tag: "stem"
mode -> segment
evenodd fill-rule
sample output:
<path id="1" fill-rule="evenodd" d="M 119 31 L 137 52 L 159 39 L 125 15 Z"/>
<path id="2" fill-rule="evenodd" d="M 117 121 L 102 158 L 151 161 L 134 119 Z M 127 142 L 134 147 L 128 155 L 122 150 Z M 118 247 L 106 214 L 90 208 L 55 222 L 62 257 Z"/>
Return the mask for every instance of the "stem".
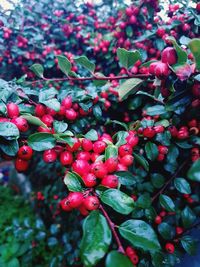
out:
<path id="1" fill-rule="evenodd" d="M 121 242 L 117 233 L 115 229 L 115 225 L 110 218 L 108 214 L 105 210 L 102 205 L 100 205 L 100 209 L 106 218 L 112 232 L 118 246 L 118 251 L 124 254 L 125 254 L 125 251 Z"/>
<path id="2" fill-rule="evenodd" d="M 67 81 L 85 81 L 102 80 L 108 81 L 111 80 L 119 80 L 123 79 L 138 78 L 148 78 L 152 76 L 148 74 L 137 74 L 135 75 L 125 75 L 127 76 L 122 75 L 113 77 L 100 77 L 96 76 L 88 77 L 73 77 L 55 78 L 47 78 L 43 77 L 43 79 L 39 79 L 31 82 L 26 82 L 29 83 L 36 83 L 46 81 L 52 82 Z"/>
<path id="3" fill-rule="evenodd" d="M 177 174 L 181 171 L 187 162 L 187 161 L 188 160 L 184 161 L 176 171 L 171 177 L 158 192 L 152 197 L 151 201 L 154 202 L 160 194 L 162 194 L 167 187 L 173 180 L 175 177 L 176 179 Z"/>

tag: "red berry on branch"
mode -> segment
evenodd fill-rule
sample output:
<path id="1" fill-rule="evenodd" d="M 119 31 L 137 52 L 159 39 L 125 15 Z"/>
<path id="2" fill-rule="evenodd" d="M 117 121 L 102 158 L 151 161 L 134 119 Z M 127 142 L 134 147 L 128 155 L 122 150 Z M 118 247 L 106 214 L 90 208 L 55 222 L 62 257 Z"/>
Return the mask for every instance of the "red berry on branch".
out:
<path id="1" fill-rule="evenodd" d="M 171 243 L 167 243 L 165 246 L 166 251 L 171 254 L 173 254 L 175 250 L 175 248 L 173 244 Z"/>
<path id="2" fill-rule="evenodd" d="M 71 152 L 65 151 L 61 153 L 60 156 L 60 160 L 61 164 L 65 166 L 66 165 L 71 165 L 73 161 L 73 156 Z"/>
<path id="3" fill-rule="evenodd" d="M 68 198 L 69 204 L 70 207 L 73 208 L 77 208 L 82 204 L 83 200 L 83 194 L 80 192 L 70 192 L 70 193 L 67 198 Z"/>
<path id="4" fill-rule="evenodd" d="M 104 152 L 106 147 L 106 143 L 102 141 L 96 141 L 95 143 L 94 141 L 93 147 L 93 151 L 96 153 L 100 154 Z"/>
<path id="5" fill-rule="evenodd" d="M 11 118 L 18 117 L 19 115 L 19 106 L 18 108 L 17 104 L 13 103 L 9 103 L 9 105 L 8 103 L 6 107 L 7 109 L 7 114 L 9 118 Z"/>
<path id="6" fill-rule="evenodd" d="M 18 172 L 23 172 L 27 170 L 29 165 L 28 161 L 24 160 L 20 158 L 17 158 L 15 162 L 15 167 Z"/>
<path id="7" fill-rule="evenodd" d="M 173 65 L 177 63 L 177 55 L 176 50 L 172 47 L 168 47 L 164 49 L 161 54 L 161 59 L 163 63 L 166 63 L 170 65 Z"/>
<path id="8" fill-rule="evenodd" d="M 28 123 L 26 119 L 22 117 L 16 117 L 12 119 L 11 122 L 15 124 L 21 133 L 22 132 L 26 132 L 29 128 L 29 127 Z"/>
<path id="9" fill-rule="evenodd" d="M 91 172 L 98 178 L 103 179 L 107 174 L 107 169 L 105 164 L 101 161 L 96 161 L 98 162 L 93 163 L 91 167 Z"/>
<path id="10" fill-rule="evenodd" d="M 148 127 L 144 129 L 143 132 L 143 136 L 149 138 L 153 138 L 154 137 L 156 133 L 154 129 L 152 127 Z"/>
<path id="11" fill-rule="evenodd" d="M 89 174 L 85 174 L 82 178 L 86 187 L 92 187 L 96 186 L 97 182 L 97 180 L 96 176 L 92 173 L 87 173 Z"/>
<path id="12" fill-rule="evenodd" d="M 118 159 L 116 158 L 110 158 L 105 161 L 105 165 L 107 169 L 108 173 L 112 173 L 116 171 L 118 163 Z"/>
<path id="13" fill-rule="evenodd" d="M 24 160 L 30 160 L 32 158 L 33 152 L 32 148 L 30 146 L 24 145 L 23 146 L 19 148 L 17 155 L 18 157 Z"/>
<path id="14" fill-rule="evenodd" d="M 44 162 L 49 163 L 55 162 L 57 158 L 57 154 L 54 149 L 50 149 L 45 151 L 44 150 L 43 157 Z"/>
<path id="15" fill-rule="evenodd" d="M 94 210 L 98 209 L 100 204 L 99 199 L 95 196 L 89 196 L 85 198 L 83 202 L 83 204 L 87 210 L 91 211 Z"/>
<path id="16" fill-rule="evenodd" d="M 159 216 L 156 216 L 155 221 L 155 223 L 159 225 L 162 221 L 162 220 L 161 216 L 157 215 Z"/>
<path id="17" fill-rule="evenodd" d="M 101 184 L 102 185 L 106 187 L 113 188 L 117 188 L 119 183 L 118 181 L 118 177 L 115 175 L 108 175 L 106 176 L 102 179 Z"/>
<path id="18" fill-rule="evenodd" d="M 83 175 L 88 173 L 90 171 L 90 167 L 89 163 L 85 160 L 77 160 L 73 163 L 72 167 L 74 172 L 78 173 L 80 176 L 84 176 Z"/>
<path id="19" fill-rule="evenodd" d="M 82 146 L 83 150 L 87 151 L 91 151 L 93 148 L 93 144 L 91 140 L 84 138 L 82 141 Z"/>

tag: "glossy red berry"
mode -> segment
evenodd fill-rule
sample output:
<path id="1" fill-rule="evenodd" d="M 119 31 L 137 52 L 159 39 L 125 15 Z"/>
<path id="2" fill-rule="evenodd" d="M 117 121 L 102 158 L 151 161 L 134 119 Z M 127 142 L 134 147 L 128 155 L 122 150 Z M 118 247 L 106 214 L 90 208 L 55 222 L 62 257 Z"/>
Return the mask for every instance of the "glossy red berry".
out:
<path id="1" fill-rule="evenodd" d="M 84 138 L 82 141 L 82 146 L 83 150 L 87 151 L 91 151 L 93 148 L 93 144 L 91 140 Z"/>
<path id="2" fill-rule="evenodd" d="M 151 64 L 149 68 L 150 73 L 156 76 L 157 78 L 162 79 L 166 78 L 169 74 L 169 69 L 167 64 L 166 63 L 158 62 L 155 62 L 151 63 Z"/>
<path id="3" fill-rule="evenodd" d="M 100 154 L 104 152 L 106 147 L 106 143 L 102 141 L 96 141 L 95 143 L 94 141 L 93 147 L 93 151 L 96 153 Z"/>
<path id="4" fill-rule="evenodd" d="M 162 221 L 161 215 L 160 217 L 159 215 L 155 217 L 155 223 L 159 225 Z"/>
<path id="5" fill-rule="evenodd" d="M 57 158 L 57 154 L 55 150 L 54 149 L 50 149 L 45 151 L 44 151 L 43 155 L 43 159 L 46 163 L 50 163 L 55 162 Z"/>
<path id="6" fill-rule="evenodd" d="M 116 171 L 118 163 L 118 159 L 116 158 L 110 158 L 105 161 L 105 165 L 107 169 L 108 173 L 112 173 Z"/>
<path id="7" fill-rule="evenodd" d="M 45 106 L 41 104 L 37 104 L 35 108 L 35 114 L 37 117 L 41 117 L 45 115 L 46 110 Z"/>
<path id="8" fill-rule="evenodd" d="M 89 174 L 85 174 L 82 178 L 86 187 L 92 187 L 96 186 L 97 182 L 97 180 L 96 176 L 92 173 L 87 173 Z"/>
<path id="9" fill-rule="evenodd" d="M 181 235 L 183 233 L 184 229 L 181 227 L 177 226 L 176 229 L 176 233 L 177 235 Z"/>
<path id="10" fill-rule="evenodd" d="M 72 106 L 72 99 L 69 95 L 68 97 L 65 97 L 62 101 L 62 106 L 66 107 L 64 108 L 66 109 L 70 109 Z"/>
<path id="11" fill-rule="evenodd" d="M 32 158 L 33 152 L 32 148 L 30 146 L 24 145 L 23 146 L 19 148 L 17 155 L 18 157 L 24 160 L 30 160 Z"/>
<path id="12" fill-rule="evenodd" d="M 17 104 L 13 103 L 9 103 L 9 105 L 8 103 L 6 107 L 7 109 L 7 114 L 9 118 L 11 118 L 18 117 L 19 115 L 19 106 L 18 108 Z"/>
<path id="13" fill-rule="evenodd" d="M 123 144 L 125 145 L 121 145 L 119 148 L 119 155 L 122 157 L 129 154 L 130 156 L 133 152 L 133 151 L 132 147 L 128 144 Z"/>
<path id="14" fill-rule="evenodd" d="M 85 198 L 83 202 L 84 205 L 87 210 L 89 210 L 89 211 L 98 209 L 100 204 L 99 199 L 95 196 L 89 196 Z"/>
<path id="15" fill-rule="evenodd" d="M 71 208 L 70 204 L 68 200 L 68 197 L 60 201 L 60 203 L 59 203 L 62 209 L 63 210 L 68 212 L 72 210 L 72 206 Z"/>
<path id="16" fill-rule="evenodd" d="M 26 119 L 22 117 L 16 117 L 12 119 L 11 122 L 15 124 L 21 133 L 22 132 L 26 132 L 29 128 L 29 127 L 28 123 Z"/>
<path id="17" fill-rule="evenodd" d="M 78 207 L 78 208 L 81 214 L 81 215 L 86 216 L 90 213 L 89 212 L 85 207 L 83 204 Z"/>
<path id="18" fill-rule="evenodd" d="M 108 175 L 106 176 L 102 179 L 101 184 L 106 187 L 113 188 L 117 188 L 118 186 L 118 182 L 119 184 L 118 179 L 119 178 L 115 175 Z"/>
<path id="19" fill-rule="evenodd" d="M 156 133 L 154 129 L 152 127 L 148 127 L 144 129 L 143 132 L 143 136 L 149 138 L 153 138 L 154 137 Z"/>
<path id="20" fill-rule="evenodd" d="M 159 153 L 163 154 L 167 154 L 168 152 L 168 147 L 162 145 L 158 145 L 158 149 Z"/>
<path id="21" fill-rule="evenodd" d="M 82 204 L 83 200 L 83 194 L 80 192 L 70 192 L 70 194 L 68 196 L 69 206 L 72 208 L 77 208 Z"/>
<path id="22" fill-rule="evenodd" d="M 98 178 L 103 179 L 107 174 L 107 170 L 105 164 L 101 161 L 96 161 L 98 162 L 94 162 L 91 167 L 91 172 Z"/>
<path id="23" fill-rule="evenodd" d="M 171 254 L 173 254 L 175 249 L 174 245 L 171 243 L 167 243 L 165 246 L 166 251 Z"/>
<path id="24" fill-rule="evenodd" d="M 89 152 L 85 151 L 79 151 L 76 156 L 77 159 L 81 159 L 84 160 L 89 161 L 91 157 Z"/>
<path id="25" fill-rule="evenodd" d="M 128 155 L 123 156 L 120 160 L 120 163 L 126 166 L 131 166 L 133 164 L 134 158 L 133 156 L 128 154 Z"/>
<path id="26" fill-rule="evenodd" d="M 164 132 L 165 128 L 161 125 L 156 125 L 158 126 L 154 126 L 154 129 L 156 133 L 160 133 Z"/>
<path id="27" fill-rule="evenodd" d="M 138 136 L 137 136 L 133 134 L 129 134 L 126 139 L 127 143 L 132 147 L 134 147 L 138 144 L 139 140 Z"/>
<path id="28" fill-rule="evenodd" d="M 61 153 L 60 156 L 60 160 L 61 164 L 65 166 L 66 165 L 71 165 L 73 161 L 73 156 L 71 152 L 65 151 Z"/>
<path id="29" fill-rule="evenodd" d="M 78 115 L 76 111 L 75 110 L 71 108 L 71 109 L 66 110 L 65 115 L 65 116 L 68 120 L 72 121 L 76 119 Z"/>
<path id="30" fill-rule="evenodd" d="M 158 162 L 159 161 L 163 161 L 165 158 L 165 154 L 159 153 L 157 157 Z"/>
<path id="31" fill-rule="evenodd" d="M 177 55 L 176 50 L 172 47 L 168 47 L 164 49 L 161 54 L 161 59 L 163 63 L 166 63 L 170 65 L 173 65 L 177 63 Z"/>
<path id="32" fill-rule="evenodd" d="M 74 172 L 78 173 L 80 176 L 84 176 L 83 175 L 88 173 L 90 171 L 90 167 L 89 163 L 85 160 L 77 160 L 73 163 L 72 167 Z"/>
<path id="33" fill-rule="evenodd" d="M 28 161 L 24 160 L 20 158 L 17 158 L 15 162 L 15 167 L 18 172 L 23 172 L 27 170 L 29 165 Z"/>
<path id="34" fill-rule="evenodd" d="M 135 265 L 139 262 L 139 258 L 136 254 L 130 257 L 131 262 Z"/>
<path id="35" fill-rule="evenodd" d="M 47 127 L 51 127 L 53 123 L 54 119 L 51 115 L 47 114 L 46 114 L 44 115 L 43 115 L 41 119 L 44 124 L 46 124 Z"/>
<path id="36" fill-rule="evenodd" d="M 128 246 L 126 249 L 126 254 L 129 258 L 130 257 L 136 254 L 136 252 L 132 247 Z"/>

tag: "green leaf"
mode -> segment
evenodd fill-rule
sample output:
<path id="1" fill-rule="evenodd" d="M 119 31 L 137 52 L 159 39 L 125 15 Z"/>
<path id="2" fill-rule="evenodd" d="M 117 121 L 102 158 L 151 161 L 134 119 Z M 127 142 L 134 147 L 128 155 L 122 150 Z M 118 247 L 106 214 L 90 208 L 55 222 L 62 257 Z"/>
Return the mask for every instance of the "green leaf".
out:
<path id="1" fill-rule="evenodd" d="M 189 170 L 187 174 L 187 175 L 190 180 L 200 182 L 200 159 L 196 160 L 198 161 L 195 161 Z"/>
<path id="2" fill-rule="evenodd" d="M 132 212 L 133 211 L 134 203 L 133 199 L 124 193 L 120 191 L 117 189 L 109 189 L 105 191 L 104 191 L 101 196 L 101 201 L 110 206 L 116 211 L 122 214 L 124 214 L 126 215 Z"/>
<path id="3" fill-rule="evenodd" d="M 92 129 L 88 131 L 84 136 L 86 138 L 92 141 L 97 141 L 98 139 L 98 134 L 96 130 Z"/>
<path id="4" fill-rule="evenodd" d="M 158 231 L 164 239 L 168 240 L 172 240 L 175 235 L 175 231 L 174 230 L 168 223 L 164 222 L 158 225 Z"/>
<path id="5" fill-rule="evenodd" d="M 165 114 L 166 112 L 166 110 L 164 106 L 160 105 L 156 105 L 154 106 L 148 107 L 146 110 L 147 115 L 153 116 L 158 115 Z"/>
<path id="6" fill-rule="evenodd" d="M 190 207 L 186 206 L 182 212 L 181 211 L 181 216 L 183 224 L 184 227 L 187 228 L 191 226 L 194 222 L 196 220 L 196 216 Z"/>
<path id="7" fill-rule="evenodd" d="M 56 111 L 57 112 L 61 111 L 60 110 L 60 102 L 55 98 L 54 98 L 47 100 L 43 101 L 39 101 L 48 107 Z"/>
<path id="8" fill-rule="evenodd" d="M 183 50 L 177 43 L 174 37 L 168 37 L 167 39 L 171 41 L 172 42 L 175 49 L 176 49 L 177 57 L 178 57 L 177 62 L 176 64 L 179 65 L 185 65 L 185 64 L 187 61 L 187 55 L 186 51 Z"/>
<path id="9" fill-rule="evenodd" d="M 176 178 L 174 181 L 174 185 L 176 189 L 180 192 L 184 194 L 191 194 L 191 189 L 190 185 L 187 181 L 186 179 L 182 178 Z"/>
<path id="10" fill-rule="evenodd" d="M 181 238 L 181 242 L 182 246 L 186 252 L 190 255 L 194 255 L 196 254 L 197 246 L 197 242 L 190 237 L 192 236 L 185 236 Z"/>
<path id="11" fill-rule="evenodd" d="M 85 68 L 89 71 L 93 73 L 94 73 L 95 68 L 95 64 L 90 61 L 89 60 L 86 56 L 82 56 L 74 58 L 75 62 L 79 64 Z"/>
<path id="12" fill-rule="evenodd" d="M 64 74 L 68 76 L 71 70 L 72 64 L 71 66 L 71 62 L 64 56 L 60 55 L 57 56 L 58 61 L 58 65 L 60 69 Z"/>
<path id="13" fill-rule="evenodd" d="M 160 188 L 164 185 L 165 179 L 161 174 L 157 173 L 153 173 L 152 175 L 151 173 L 151 181 L 152 183 L 155 188 Z"/>
<path id="14" fill-rule="evenodd" d="M 34 133 L 28 137 L 28 144 L 33 150 L 38 151 L 42 151 L 53 148 L 55 146 L 56 142 L 56 140 L 54 136 L 50 133 Z"/>
<path id="15" fill-rule="evenodd" d="M 1 136 L 7 139 L 8 140 L 17 139 L 19 136 L 19 131 L 16 125 L 10 122 L 0 122 L 0 136 Z"/>
<path id="16" fill-rule="evenodd" d="M 189 43 L 188 46 L 192 53 L 194 57 L 196 65 L 196 69 L 199 70 L 200 70 L 200 39 L 196 38 L 192 39 Z"/>
<path id="17" fill-rule="evenodd" d="M 33 64 L 30 68 L 38 77 L 43 78 L 44 78 L 43 73 L 44 75 L 44 69 L 42 65 L 40 64 Z"/>
<path id="18" fill-rule="evenodd" d="M 20 264 L 18 259 L 17 258 L 13 258 L 6 263 L 7 265 L 5 266 L 10 267 L 20 267 Z"/>
<path id="19" fill-rule="evenodd" d="M 64 178 L 64 182 L 66 186 L 67 185 L 69 191 L 77 192 L 78 191 L 82 191 L 83 189 L 82 184 L 82 180 L 81 178 L 77 173 L 73 172 L 67 172 Z"/>
<path id="20" fill-rule="evenodd" d="M 89 215 L 84 221 L 83 226 L 83 236 L 80 247 L 80 251 L 81 259 L 84 264 L 85 267 L 88 267 L 95 266 L 101 258 L 103 258 L 106 253 L 108 250 L 111 243 L 112 237 L 111 231 L 106 220 L 104 216 L 97 211 L 92 211 Z"/>
<path id="21" fill-rule="evenodd" d="M 130 78 L 132 79 L 128 79 L 119 86 L 117 90 L 119 95 L 119 97 L 121 100 L 125 100 L 130 94 L 132 94 L 136 93 L 138 89 L 143 82 L 143 80 L 136 78 Z"/>
<path id="22" fill-rule="evenodd" d="M 169 146 L 171 143 L 171 135 L 169 131 L 165 131 L 164 133 L 158 133 L 156 136 L 156 141 L 162 144 L 162 145 Z"/>
<path id="23" fill-rule="evenodd" d="M 58 141 L 64 142 L 70 146 L 71 147 L 73 146 L 75 142 L 74 138 L 70 137 L 74 135 L 73 134 L 71 131 L 65 131 L 67 132 L 56 134 L 54 134 L 55 139 Z"/>
<path id="24" fill-rule="evenodd" d="M 94 80 L 93 82 L 95 86 L 103 86 L 108 83 L 108 80 Z M 99 72 L 97 72 L 94 74 L 98 77 L 105 77 L 105 75 Z"/>
<path id="25" fill-rule="evenodd" d="M 106 149 L 105 150 L 105 158 L 106 160 L 110 158 L 117 158 L 118 156 L 118 147 L 114 145 L 108 145 Z"/>
<path id="26" fill-rule="evenodd" d="M 127 51 L 126 49 L 122 48 L 118 48 L 117 51 L 117 56 L 121 65 L 122 66 L 126 68 L 127 69 L 128 69 L 134 65 L 138 60 L 141 60 L 141 56 L 139 52 L 140 51 L 134 50 L 136 51 Z"/>
<path id="27" fill-rule="evenodd" d="M 137 202 L 135 203 L 137 207 L 139 207 L 145 209 L 150 207 L 151 205 L 151 199 L 149 194 L 147 193 L 145 193 L 140 196 L 139 197 L 137 200 Z"/>
<path id="28" fill-rule="evenodd" d="M 118 131 L 116 135 L 115 136 L 117 137 L 117 141 L 116 146 L 118 146 L 118 147 L 127 143 L 126 138 L 128 136 L 128 132 L 126 131 Z"/>
<path id="29" fill-rule="evenodd" d="M 123 238 L 124 238 L 130 242 L 134 247 L 137 247 L 142 249 L 146 251 L 156 251 L 160 250 L 160 245 L 156 234 L 150 225 L 145 222 L 141 220 L 128 220 L 126 221 L 120 225 L 119 230 L 119 231 Z"/>
<path id="30" fill-rule="evenodd" d="M 66 122 L 54 120 L 53 125 L 53 127 L 56 133 L 62 133 L 66 131 L 68 127 L 68 124 Z"/>
<path id="31" fill-rule="evenodd" d="M 0 141 L 0 150 L 1 150 L 7 155 L 11 156 L 15 156 L 17 153 L 19 149 L 19 145 L 17 140 L 4 140 L 6 139 Z"/>
<path id="32" fill-rule="evenodd" d="M 159 198 L 160 203 L 162 207 L 166 209 L 168 211 L 174 212 L 175 210 L 175 205 L 171 198 L 166 195 L 161 194 Z"/>
<path id="33" fill-rule="evenodd" d="M 149 164 L 145 158 L 141 155 L 139 154 L 135 154 L 137 153 L 133 152 L 133 155 L 136 161 L 142 166 L 143 166 L 143 168 L 147 171 L 149 171 Z"/>
<path id="34" fill-rule="evenodd" d="M 119 172 L 115 172 L 115 175 L 118 177 L 120 184 L 128 186 L 133 185 L 136 183 L 135 177 L 134 176 L 131 172 L 125 171 L 117 171 Z"/>
<path id="35" fill-rule="evenodd" d="M 131 261 L 130 261 L 128 257 L 121 253 L 117 251 L 111 251 L 107 256 L 106 260 L 105 267 L 133 267 L 133 265 Z"/>
<path id="36" fill-rule="evenodd" d="M 95 105 L 94 107 L 93 105 L 93 113 L 96 119 L 98 120 L 102 119 L 102 110 L 99 105 Z"/>
<path id="37" fill-rule="evenodd" d="M 157 158 L 159 153 L 158 150 L 157 145 L 151 142 L 147 142 L 145 145 L 145 151 L 148 159 L 152 161 L 153 161 Z"/>
<path id="38" fill-rule="evenodd" d="M 26 114 L 26 113 L 22 115 L 20 116 L 24 118 L 25 118 L 29 123 L 37 126 L 43 126 L 41 127 L 47 128 L 46 124 L 43 123 L 39 118 L 32 115 L 30 114 Z"/>

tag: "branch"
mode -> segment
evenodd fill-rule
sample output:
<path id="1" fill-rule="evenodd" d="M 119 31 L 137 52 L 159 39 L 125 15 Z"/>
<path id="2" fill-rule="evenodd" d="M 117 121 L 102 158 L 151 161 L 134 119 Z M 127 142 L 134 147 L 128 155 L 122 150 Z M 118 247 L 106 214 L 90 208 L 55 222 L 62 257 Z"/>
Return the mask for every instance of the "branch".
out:
<path id="1" fill-rule="evenodd" d="M 98 80 L 102 81 L 117 80 L 125 79 L 136 78 L 148 78 L 152 76 L 148 74 L 137 74 L 135 75 L 129 75 L 123 76 L 123 75 L 112 77 L 100 77 L 96 76 L 88 77 L 73 77 L 55 78 L 46 78 L 40 79 L 33 81 L 29 81 L 25 83 L 35 83 L 47 81 L 47 82 L 51 82 L 68 81 L 91 81 Z"/>
<path id="2" fill-rule="evenodd" d="M 115 225 L 111 220 L 108 214 L 105 210 L 102 205 L 100 205 L 100 209 L 106 218 L 112 232 L 118 246 L 118 251 L 124 254 L 125 254 L 125 251 L 121 242 L 117 233 L 115 229 Z"/>
<path id="3" fill-rule="evenodd" d="M 176 171 L 171 177 L 158 192 L 152 197 L 151 201 L 154 202 L 160 194 L 162 194 L 169 184 L 175 179 L 177 175 L 183 168 L 187 162 L 187 161 L 188 160 L 184 161 Z"/>

